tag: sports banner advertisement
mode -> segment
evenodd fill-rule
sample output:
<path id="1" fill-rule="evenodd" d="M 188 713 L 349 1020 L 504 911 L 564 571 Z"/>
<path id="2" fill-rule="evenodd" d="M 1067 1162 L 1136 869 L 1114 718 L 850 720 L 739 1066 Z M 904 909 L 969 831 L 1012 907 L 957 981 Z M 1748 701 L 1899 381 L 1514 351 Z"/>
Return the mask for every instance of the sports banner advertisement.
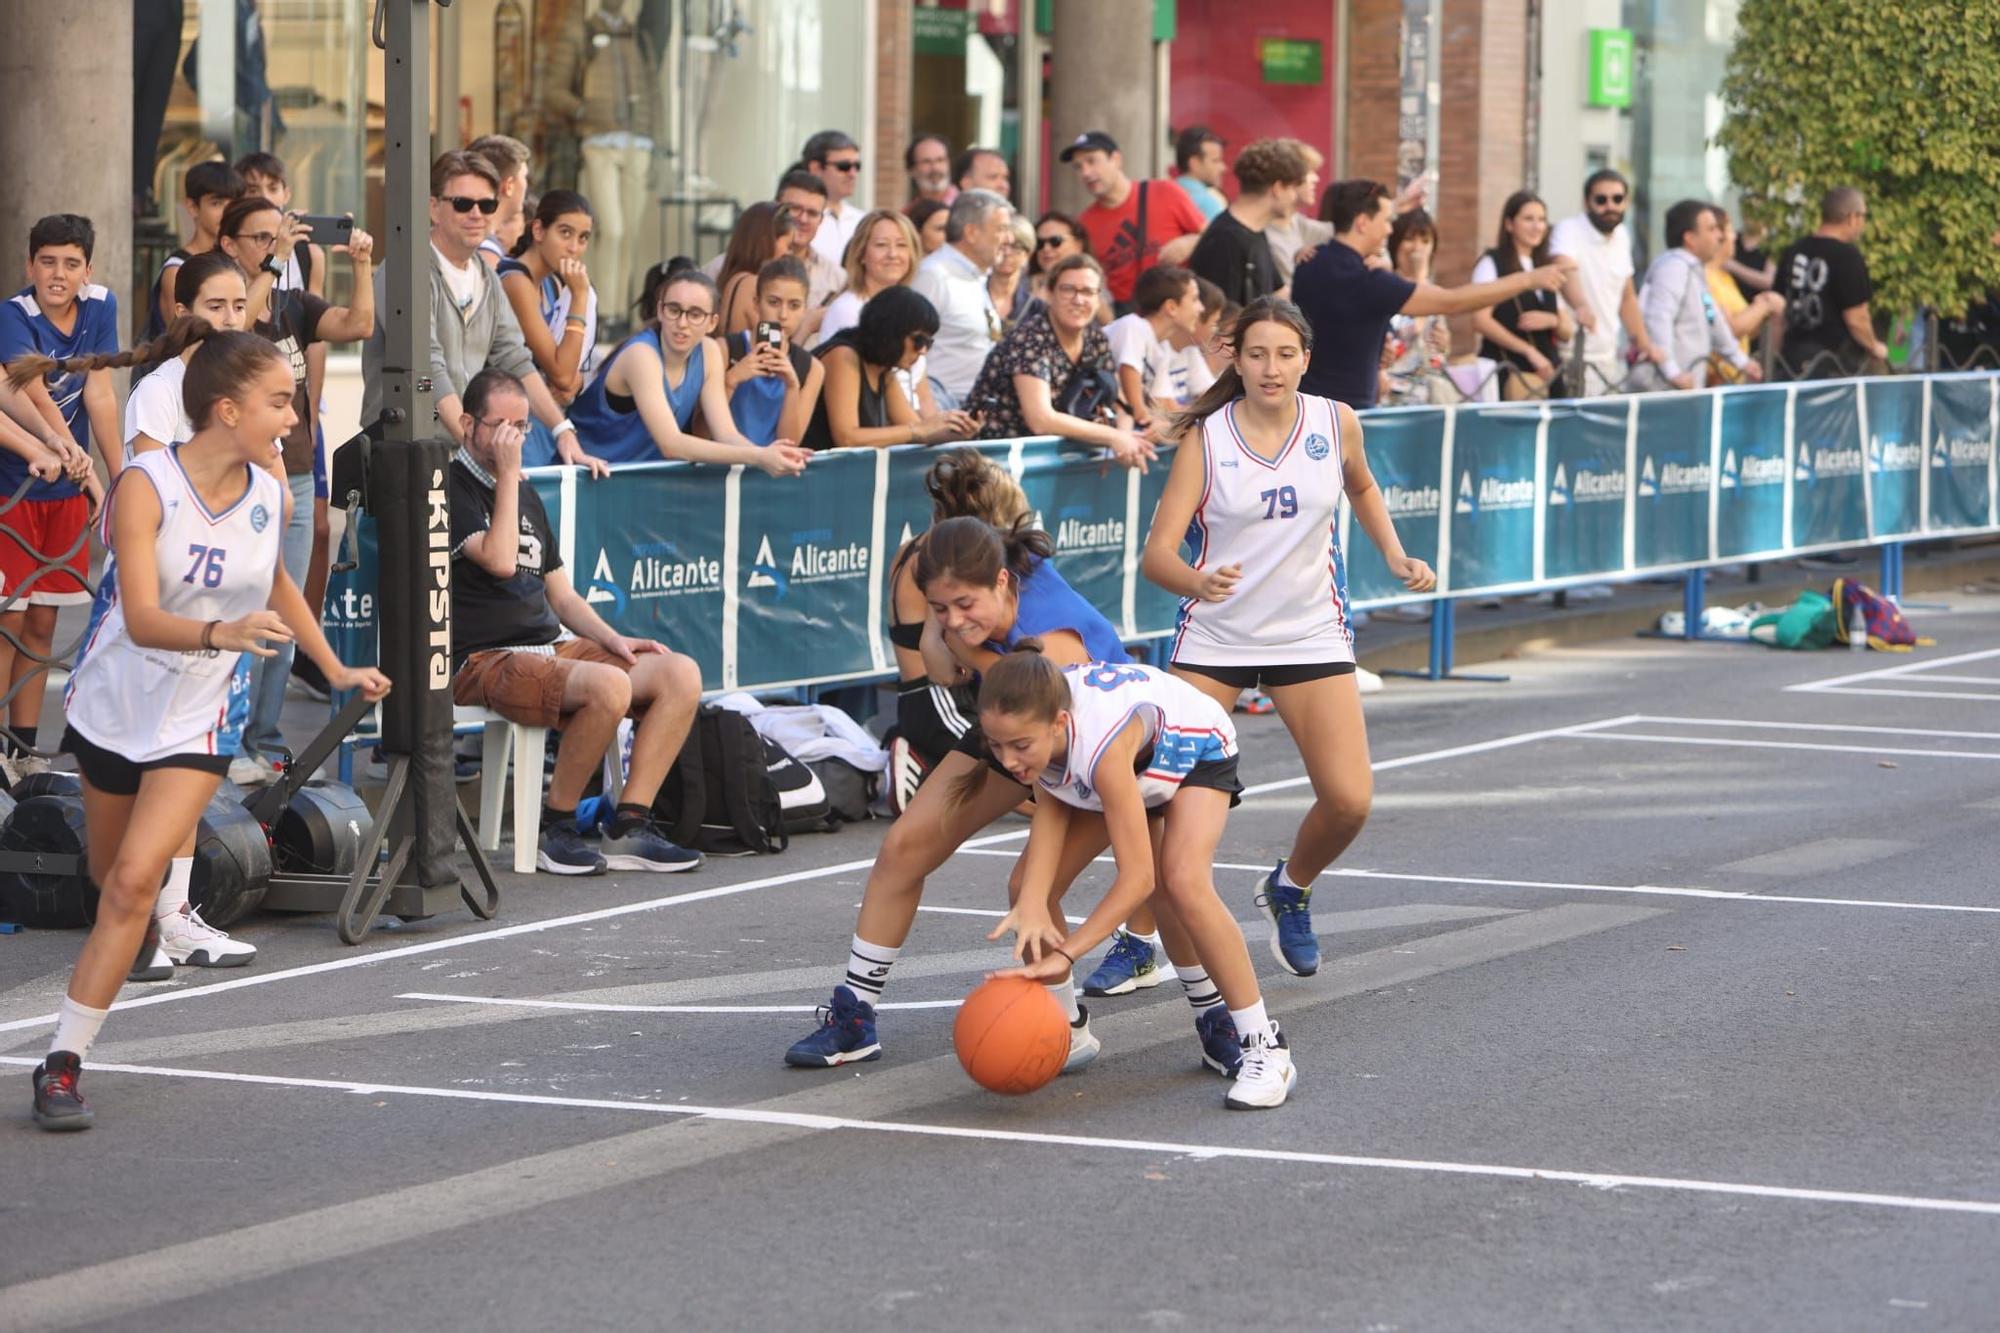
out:
<path id="1" fill-rule="evenodd" d="M 1638 414 L 1633 509 L 1635 569 L 1696 563 L 1709 558 L 1708 528 L 1709 502 L 1713 481 L 1710 441 L 1714 397 L 1704 393 L 1677 393 L 1633 398 Z"/>
<path id="2" fill-rule="evenodd" d="M 1791 546 L 1806 548 L 1865 541 L 1870 537 L 1867 513 L 1867 476 L 1859 407 L 1854 382 L 1800 384 L 1795 390 L 1793 441 Z"/>
<path id="3" fill-rule="evenodd" d="M 1626 452 L 1630 406 L 1625 401 L 1603 400 L 1554 405 L 1551 412 L 1544 459 L 1544 578 L 1551 580 L 1594 574 L 1613 574 L 1623 569 L 1628 496 Z"/>
<path id="4" fill-rule="evenodd" d="M 1869 514 L 1871 535 L 1882 536 L 1915 532 L 1923 526 L 1921 491 L 1924 451 L 1922 440 L 1925 385 L 1919 380 L 1884 379 L 1862 383 L 1857 390 L 1865 410 L 1861 423 L 1865 434 L 1870 503 Z"/>
<path id="5" fill-rule="evenodd" d="M 1979 529 L 2000 524 L 2000 514 L 1995 507 L 1995 446 L 1996 416 L 2000 416 L 2000 379 L 1990 375 L 1936 376 L 1931 382 L 1931 405 L 1926 478 L 1929 498 L 1928 525 L 1932 531 Z"/>
<path id="6" fill-rule="evenodd" d="M 1783 550 L 1785 543 L 1785 508 L 1789 483 L 1786 429 L 1788 388 L 1777 386 L 1720 394 L 1720 424 L 1710 453 L 1716 458 L 1716 557 L 1721 559 Z"/>
<path id="7" fill-rule="evenodd" d="M 725 565 L 728 527 L 722 501 L 724 467 L 647 464 L 620 470 L 604 481 L 576 480 L 574 533 L 562 533 L 565 548 L 570 551 L 572 584 L 607 622 L 628 636 L 656 639 L 701 665 L 704 681 L 720 682 L 724 650 Z"/>
<path id="8" fill-rule="evenodd" d="M 1437 566 L 1445 491 L 1442 449 L 1447 418 L 1445 409 L 1394 409 L 1363 417 L 1365 457 L 1407 554 Z M 1394 601 L 1409 595 L 1389 573 L 1385 560 L 1356 523 L 1348 523 L 1346 554 L 1350 600 L 1357 603 L 1379 599 Z"/>
<path id="9" fill-rule="evenodd" d="M 1478 587 L 1531 583 L 1534 578 L 1534 551 L 1537 516 L 1537 439 L 1544 419 L 1540 405 L 1522 406 L 1508 405 L 1458 412 L 1451 460 L 1449 586 L 1455 593 Z"/>
<path id="10" fill-rule="evenodd" d="M 802 477 L 778 478 L 747 469 L 730 484 L 741 489 L 731 509 L 736 525 L 734 676 L 737 685 L 844 677 L 871 673 L 878 658 L 871 640 L 881 627 L 871 622 L 871 596 L 879 610 L 873 518 L 877 468 L 872 451 L 839 451 L 816 458 Z"/>

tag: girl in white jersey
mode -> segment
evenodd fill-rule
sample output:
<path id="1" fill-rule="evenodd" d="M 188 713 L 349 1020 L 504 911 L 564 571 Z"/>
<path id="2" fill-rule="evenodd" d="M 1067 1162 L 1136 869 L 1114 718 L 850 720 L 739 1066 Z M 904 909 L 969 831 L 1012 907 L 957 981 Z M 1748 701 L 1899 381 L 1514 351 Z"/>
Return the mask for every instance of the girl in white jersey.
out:
<path id="1" fill-rule="evenodd" d="M 1364 455 L 1360 422 L 1350 407 L 1297 391 L 1311 353 L 1312 327 L 1292 303 L 1266 298 L 1248 305 L 1232 328 L 1233 363 L 1172 427 L 1181 441 L 1146 544 L 1142 567 L 1147 578 L 1183 599 L 1172 654 L 1172 671 L 1228 710 L 1244 689 L 1261 688 L 1270 695 L 1306 766 L 1316 799 L 1297 831 L 1292 850 L 1268 875 L 1256 902 L 1275 925 L 1271 948 L 1278 962 L 1296 976 L 1316 973 L 1320 953 L 1308 913 L 1312 882 L 1358 836 L 1372 802 L 1372 775 L 1354 671 L 1353 633 L 1336 590 L 1338 508 L 1343 494 L 1395 577 L 1413 592 L 1430 591 L 1437 581 L 1428 564 L 1405 554 Z"/>
<path id="2" fill-rule="evenodd" d="M 1010 974 L 1048 982 L 1067 976 L 1073 964 L 1160 887 L 1221 995 L 1205 1013 L 1227 1012 L 1241 1046 L 1240 1064 L 1225 1104 L 1235 1110 L 1282 1105 L 1296 1077 L 1285 1038 L 1267 1015 L 1241 931 L 1216 892 L 1212 867 L 1229 809 L 1239 798 L 1236 737 L 1228 712 L 1208 696 L 1164 671 L 1135 664 L 1087 663 L 1061 668 L 1029 637 L 983 673 L 979 725 L 992 755 L 1017 781 L 1034 786 L 1037 796 L 1029 838 L 1020 860 L 1017 897 L 994 936 L 1016 931 L 1016 957 L 1030 960 Z M 1098 906 L 1068 935 L 1056 927 L 1051 901 L 1066 885 L 1079 852 L 1092 857 L 1108 837 L 1116 863 L 1115 881 Z"/>
<path id="3" fill-rule="evenodd" d="M 34 1119 L 47 1130 L 87 1129 L 93 1117 L 78 1088 L 80 1066 L 138 950 L 151 948 L 151 908 L 169 858 L 186 840 L 220 784 L 248 709 L 235 664 L 240 653 L 270 656 L 271 644 L 296 639 L 336 686 L 379 699 L 390 683 L 374 668 L 348 668 L 336 657 L 279 558 L 289 494 L 261 465 L 294 422 L 292 369 L 278 347 L 250 332 L 210 334 L 188 364 L 183 395 L 196 434 L 184 445 L 137 456 L 106 503 L 101 529 L 111 553 L 66 695 L 64 750 L 75 756 L 81 770 L 90 874 L 101 890 L 97 918 L 70 980 L 48 1057 L 34 1072 Z"/>
<path id="4" fill-rule="evenodd" d="M 191 317 L 205 323 L 210 330 L 239 330 L 247 327 L 247 281 L 241 268 L 232 257 L 218 249 L 191 257 L 176 269 L 174 283 L 174 318 L 159 366 L 133 382 L 124 414 L 124 461 L 129 464 L 135 455 L 188 441 L 194 433 L 183 402 L 182 387 L 188 362 L 200 344 L 201 325 L 181 322 Z M 153 349 L 134 349 L 134 356 Z"/>

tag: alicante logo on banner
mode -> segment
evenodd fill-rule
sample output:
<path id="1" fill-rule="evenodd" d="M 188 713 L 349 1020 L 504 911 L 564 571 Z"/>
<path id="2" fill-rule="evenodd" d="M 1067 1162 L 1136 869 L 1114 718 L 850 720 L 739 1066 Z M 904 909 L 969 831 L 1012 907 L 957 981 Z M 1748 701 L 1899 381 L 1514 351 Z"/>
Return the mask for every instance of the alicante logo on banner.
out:
<path id="1" fill-rule="evenodd" d="M 1484 512 L 1533 508 L 1536 484 L 1529 478 L 1505 480 L 1492 476 L 1482 476 L 1475 490 L 1472 472 L 1462 471 L 1455 508 L 1456 513 L 1476 516 Z"/>
<path id="2" fill-rule="evenodd" d="M 1722 489 L 1776 484 L 1783 482 L 1785 467 L 1782 457 L 1747 454 L 1740 458 L 1732 447 L 1724 453 L 1719 484 Z"/>
<path id="3" fill-rule="evenodd" d="M 1550 481 L 1548 501 L 1551 507 L 1595 502 L 1622 501 L 1626 493 L 1626 477 L 1623 471 L 1601 472 L 1580 468 L 1571 476 L 1563 463 L 1558 463 Z"/>
<path id="4" fill-rule="evenodd" d="M 1665 494 L 1683 494 L 1706 491 L 1710 485 L 1711 473 L 1708 464 L 1685 464 L 1670 460 L 1656 467 L 1654 458 L 1650 454 L 1643 459 L 1638 488 L 1639 496 L 1649 498 Z"/>
<path id="5" fill-rule="evenodd" d="M 1811 481 L 1832 477 L 1860 475 L 1864 469 L 1864 455 L 1860 448 L 1839 448 L 1823 445 L 1816 449 L 1809 444 L 1800 442 L 1793 474 L 1796 480 Z"/>
<path id="6" fill-rule="evenodd" d="M 1992 441 L 1985 439 L 1951 439 L 1940 433 L 1933 444 L 1931 462 L 1933 468 L 1956 467 L 1986 467 L 1992 455 Z"/>
<path id="7" fill-rule="evenodd" d="M 1894 440 L 1883 440 L 1879 435 L 1870 438 L 1868 454 L 1868 461 L 1871 472 L 1916 470 L 1922 463 L 1922 445 L 1915 443 L 1904 444 Z"/>
<path id="8" fill-rule="evenodd" d="M 629 601 L 714 592 L 722 590 L 721 561 L 707 555 L 684 556 L 675 543 L 667 541 L 634 544 L 629 577 L 620 585 L 607 551 L 600 548 L 586 592 L 587 602 L 612 604 L 615 616 L 624 614 Z"/>
<path id="9" fill-rule="evenodd" d="M 1382 495 L 1389 515 L 1395 519 L 1435 518 L 1439 512 L 1443 501 L 1439 488 L 1428 486 L 1405 486 L 1398 484 L 1387 484 L 1382 487 Z"/>
<path id="10" fill-rule="evenodd" d="M 1056 529 L 1052 534 L 1058 553 L 1070 554 L 1099 551 L 1123 551 L 1126 525 L 1122 518 L 1108 517 L 1091 522 L 1092 509 L 1088 506 L 1075 506 L 1062 510 Z"/>
<path id="11" fill-rule="evenodd" d="M 776 556 L 770 536 L 763 533 L 745 586 L 749 588 L 772 588 L 776 590 L 776 600 L 783 600 L 791 586 L 855 578 L 866 579 L 870 572 L 870 553 L 867 545 L 860 542 L 834 543 L 830 528 L 793 532 L 790 536 L 792 548 L 789 558 L 781 564 Z"/>

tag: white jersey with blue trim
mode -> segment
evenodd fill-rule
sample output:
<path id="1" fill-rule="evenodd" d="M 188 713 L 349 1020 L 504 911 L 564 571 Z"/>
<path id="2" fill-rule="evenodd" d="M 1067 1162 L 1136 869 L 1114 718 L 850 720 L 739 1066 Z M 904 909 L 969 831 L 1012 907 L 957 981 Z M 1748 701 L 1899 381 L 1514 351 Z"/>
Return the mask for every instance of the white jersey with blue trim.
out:
<path id="1" fill-rule="evenodd" d="M 1258 455 L 1246 444 L 1235 423 L 1240 399 L 1209 415 L 1202 424 L 1204 487 L 1186 536 L 1192 566 L 1199 571 L 1238 564 L 1242 575 L 1231 596 L 1217 603 L 1184 598 L 1178 615 L 1172 660 L 1196 665 L 1263 666 L 1354 661 L 1353 634 L 1337 594 L 1338 512 L 1344 492 L 1342 446 L 1337 405 L 1330 399 L 1300 393 L 1296 426 L 1274 461 Z"/>
<path id="2" fill-rule="evenodd" d="M 248 707 L 248 654 L 222 650 L 175 651 L 137 646 L 126 629 L 115 557 L 106 562 L 86 633 L 65 693 L 66 722 L 93 743 L 139 764 L 183 754 L 237 754 Z M 178 447 L 137 455 L 128 464 L 104 511 L 102 535 L 109 546 L 112 508 L 129 487 L 151 483 L 163 512 L 154 542 L 162 611 L 197 621 L 234 621 L 268 606 L 285 525 L 281 484 L 268 472 L 246 466 L 249 483 L 242 497 L 222 513 L 210 512 L 181 467 Z"/>
<path id="3" fill-rule="evenodd" d="M 1068 715 L 1068 754 L 1063 764 L 1046 770 L 1037 781 L 1040 788 L 1064 803 L 1085 810 L 1102 811 L 1095 770 L 1107 746 L 1136 720 L 1143 733 L 1137 773 L 1142 799 L 1149 810 L 1169 803 L 1190 771 L 1198 765 L 1227 759 L 1238 753 L 1233 721 L 1220 705 L 1191 685 L 1164 670 L 1134 663 L 1086 663 L 1063 668 L 1071 699 Z"/>

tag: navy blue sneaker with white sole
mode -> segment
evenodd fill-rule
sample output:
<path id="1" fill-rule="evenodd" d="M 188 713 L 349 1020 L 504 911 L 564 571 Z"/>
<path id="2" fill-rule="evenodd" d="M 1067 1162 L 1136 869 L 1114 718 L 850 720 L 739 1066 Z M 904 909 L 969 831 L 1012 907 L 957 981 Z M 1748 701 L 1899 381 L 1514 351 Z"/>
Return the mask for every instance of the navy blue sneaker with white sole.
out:
<path id="1" fill-rule="evenodd" d="M 690 870 L 701 864 L 703 858 L 699 852 L 682 848 L 666 839 L 652 823 L 639 823 L 620 835 L 606 831 L 599 841 L 599 850 L 608 869 L 615 871 L 648 871 L 672 873 Z"/>
<path id="2" fill-rule="evenodd" d="M 1273 956 L 1286 971 L 1298 976 L 1310 976 L 1317 972 L 1320 961 L 1319 943 L 1313 930 L 1309 906 L 1312 889 L 1299 889 L 1281 885 L 1278 878 L 1285 864 L 1281 859 L 1267 877 L 1255 903 L 1273 923 L 1274 931 L 1269 944 Z"/>
<path id="3" fill-rule="evenodd" d="M 1115 932 L 1112 945 L 1100 964 L 1083 982 L 1083 994 L 1094 997 L 1122 995 L 1138 989 L 1156 986 L 1164 979 L 1155 948 L 1150 942 L 1121 929 Z"/>
<path id="4" fill-rule="evenodd" d="M 33 1119 L 42 1129 L 59 1132 L 89 1129 L 95 1117 L 79 1090 L 80 1060 L 76 1054 L 66 1051 L 49 1053 L 43 1064 L 33 1070 Z"/>
<path id="5" fill-rule="evenodd" d="M 572 876 L 592 876 L 604 874 L 607 869 L 606 860 L 581 836 L 573 820 L 564 819 L 544 828 L 539 839 L 537 865 L 540 870 L 554 874 Z"/>
<path id="6" fill-rule="evenodd" d="M 834 1067 L 847 1063 L 872 1061 L 881 1057 L 881 1046 L 877 1039 L 874 1007 L 859 998 L 851 988 L 841 984 L 834 990 L 830 1003 L 817 1011 L 823 1023 L 815 1032 L 795 1043 L 786 1053 L 785 1062 L 795 1067 L 818 1068 Z"/>
<path id="7" fill-rule="evenodd" d="M 1225 1077 L 1234 1078 L 1239 1071 L 1243 1057 L 1242 1046 L 1232 1017 L 1225 1005 L 1215 1004 L 1199 1012 L 1195 1024 L 1202 1047 L 1202 1062 L 1208 1068 Z"/>

